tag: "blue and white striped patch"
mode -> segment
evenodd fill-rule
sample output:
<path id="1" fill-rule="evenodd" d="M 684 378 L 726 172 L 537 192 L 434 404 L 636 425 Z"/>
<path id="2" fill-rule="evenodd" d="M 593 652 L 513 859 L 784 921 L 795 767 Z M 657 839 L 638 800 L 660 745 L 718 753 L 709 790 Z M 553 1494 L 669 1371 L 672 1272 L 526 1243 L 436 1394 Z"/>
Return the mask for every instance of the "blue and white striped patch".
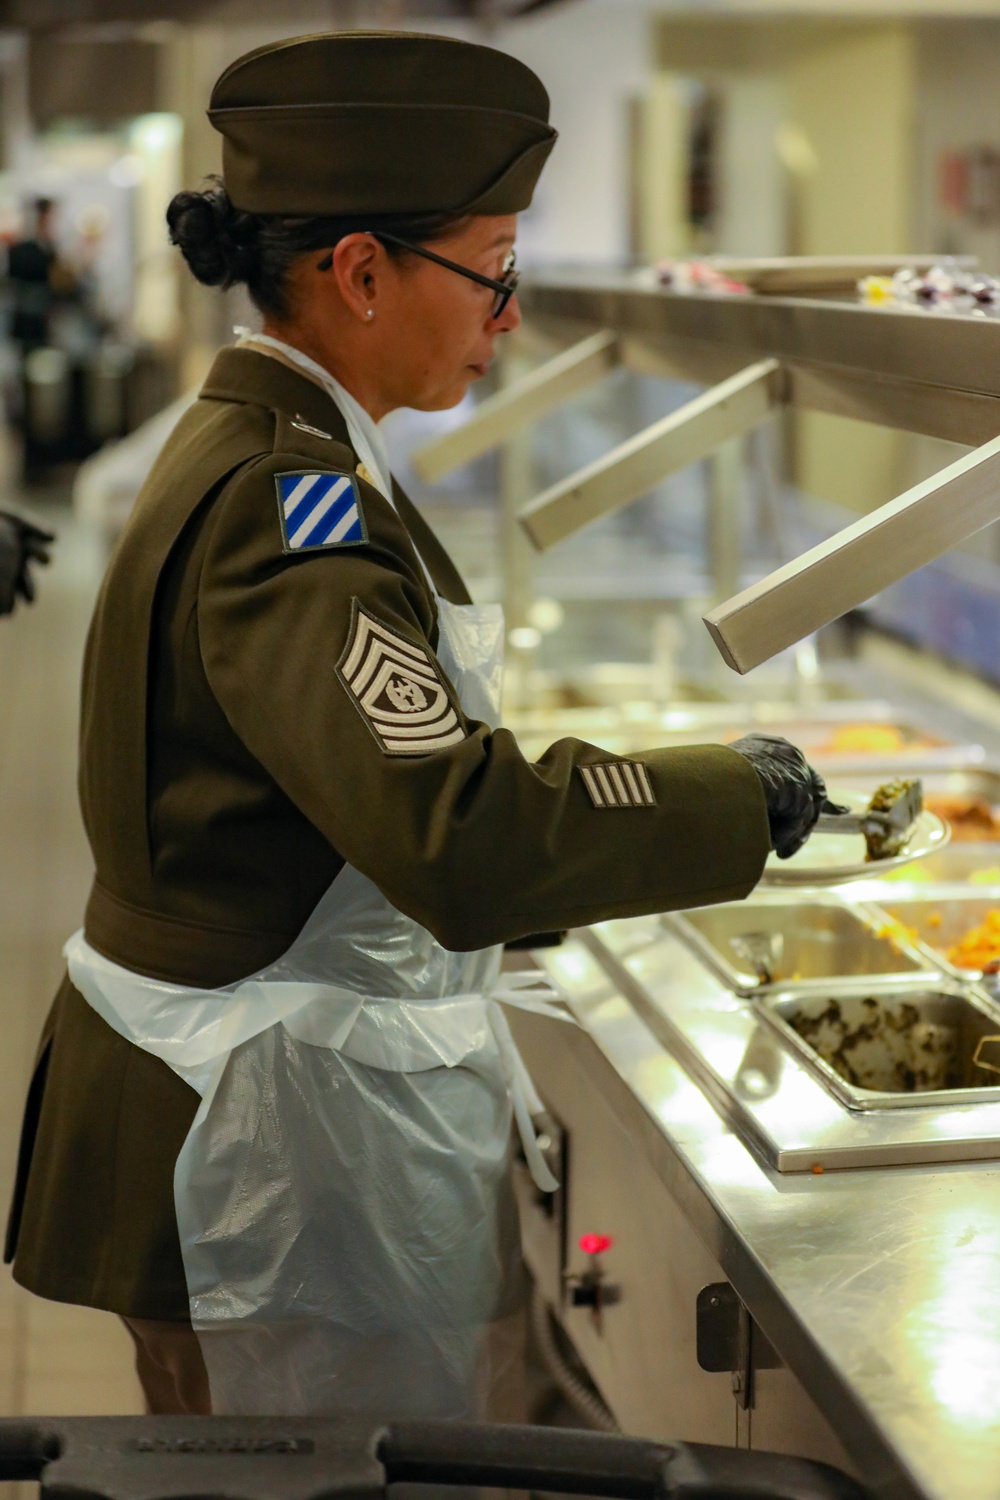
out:
<path id="1" fill-rule="evenodd" d="M 323 548 L 341 548 L 366 544 L 368 537 L 357 482 L 352 474 L 323 472 L 296 472 L 276 475 L 276 480 L 282 531 L 283 549 L 286 553 Z"/>

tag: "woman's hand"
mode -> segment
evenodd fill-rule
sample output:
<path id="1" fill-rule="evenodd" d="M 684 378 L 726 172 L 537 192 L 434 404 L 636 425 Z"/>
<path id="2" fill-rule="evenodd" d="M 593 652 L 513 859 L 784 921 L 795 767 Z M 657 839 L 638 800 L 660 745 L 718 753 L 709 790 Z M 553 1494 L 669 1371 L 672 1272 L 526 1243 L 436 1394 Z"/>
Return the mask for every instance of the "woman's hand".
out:
<path id="1" fill-rule="evenodd" d="M 48 546 L 54 541 L 54 534 L 39 527 L 13 513 L 0 511 L 0 615 L 12 613 L 19 596 L 31 603 L 35 595 L 34 584 L 30 571 L 30 563 L 49 564 Z"/>
<path id="2" fill-rule="evenodd" d="M 836 810 L 827 802 L 825 782 L 806 761 L 800 750 L 782 737 L 751 733 L 729 746 L 750 762 L 759 777 L 765 796 L 772 846 L 782 860 L 788 858 L 804 845 L 822 810 Z"/>

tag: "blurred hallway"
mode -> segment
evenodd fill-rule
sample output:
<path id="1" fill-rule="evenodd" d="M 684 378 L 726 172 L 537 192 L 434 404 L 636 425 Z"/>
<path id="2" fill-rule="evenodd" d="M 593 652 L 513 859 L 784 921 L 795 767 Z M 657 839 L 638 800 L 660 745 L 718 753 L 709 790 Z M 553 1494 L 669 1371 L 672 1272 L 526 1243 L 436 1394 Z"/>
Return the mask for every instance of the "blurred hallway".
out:
<path id="1" fill-rule="evenodd" d="M 15 1163 L 21 1112 L 39 1031 L 59 979 L 62 945 L 81 920 L 91 867 L 76 800 L 76 742 L 79 675 L 85 634 L 103 563 L 96 548 L 63 506 L 35 506 L 35 514 L 60 532 L 51 567 L 40 574 L 37 605 L 0 622 L 0 952 L 0 1011 L 5 1023 L 0 1045 L 0 1200 L 5 1215 Z M 125 1413 L 141 1411 L 128 1336 L 110 1314 L 45 1302 L 17 1288 L 5 1266 L 0 1277 L 0 1414 L 51 1413 Z"/>

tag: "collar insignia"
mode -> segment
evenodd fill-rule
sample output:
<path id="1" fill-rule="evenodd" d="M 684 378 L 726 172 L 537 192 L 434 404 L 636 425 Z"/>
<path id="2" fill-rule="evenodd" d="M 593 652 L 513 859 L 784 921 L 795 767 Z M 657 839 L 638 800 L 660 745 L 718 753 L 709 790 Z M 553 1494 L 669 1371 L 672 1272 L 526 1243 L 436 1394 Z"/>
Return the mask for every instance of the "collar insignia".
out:
<path id="1" fill-rule="evenodd" d="M 279 474 L 275 477 L 284 552 L 288 553 L 321 549 L 337 549 L 367 544 L 368 536 L 358 486 L 354 476 L 348 473 L 300 472 Z"/>
<path id="2" fill-rule="evenodd" d="M 332 440 L 332 434 L 309 424 L 305 420 L 300 414 L 296 414 L 295 418 L 291 421 L 290 425 L 295 429 L 312 436 L 326 440 Z"/>

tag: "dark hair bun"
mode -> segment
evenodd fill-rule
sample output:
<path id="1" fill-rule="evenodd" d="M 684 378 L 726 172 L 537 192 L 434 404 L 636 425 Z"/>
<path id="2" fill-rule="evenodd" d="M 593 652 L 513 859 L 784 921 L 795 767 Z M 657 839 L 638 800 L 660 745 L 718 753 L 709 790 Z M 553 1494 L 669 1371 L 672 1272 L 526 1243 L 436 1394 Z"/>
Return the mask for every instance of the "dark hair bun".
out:
<path id="1" fill-rule="evenodd" d="M 226 287 L 251 280 L 259 263 L 259 223 L 256 216 L 242 212 L 233 206 L 223 185 L 217 181 L 204 192 L 178 192 L 168 205 L 167 218 L 170 241 L 179 247 L 194 276 L 204 285 Z"/>

